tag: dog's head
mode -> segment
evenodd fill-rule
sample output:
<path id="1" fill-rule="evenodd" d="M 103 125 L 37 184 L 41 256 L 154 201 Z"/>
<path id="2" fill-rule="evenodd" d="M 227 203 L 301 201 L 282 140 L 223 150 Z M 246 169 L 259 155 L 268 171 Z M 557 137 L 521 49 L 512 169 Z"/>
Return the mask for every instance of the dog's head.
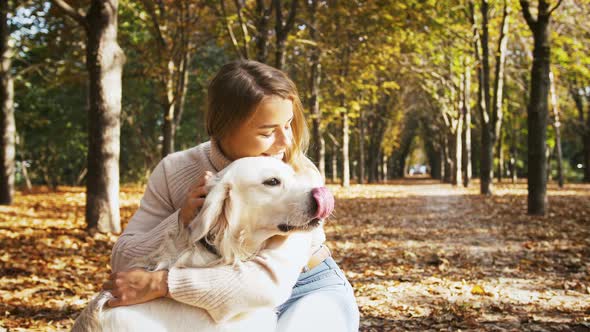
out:
<path id="1" fill-rule="evenodd" d="M 311 181 L 308 176 L 298 176 L 290 166 L 279 160 L 269 157 L 250 157 L 236 160 L 207 183 L 210 189 L 202 209 L 198 215 L 190 224 L 192 243 L 204 238 L 215 247 L 224 261 L 228 263 L 246 259 L 259 250 L 266 240 L 275 235 L 298 231 L 310 231 L 321 225 L 322 220 L 332 212 L 334 205 L 333 195 L 324 187 L 318 187 L 317 179 Z"/>

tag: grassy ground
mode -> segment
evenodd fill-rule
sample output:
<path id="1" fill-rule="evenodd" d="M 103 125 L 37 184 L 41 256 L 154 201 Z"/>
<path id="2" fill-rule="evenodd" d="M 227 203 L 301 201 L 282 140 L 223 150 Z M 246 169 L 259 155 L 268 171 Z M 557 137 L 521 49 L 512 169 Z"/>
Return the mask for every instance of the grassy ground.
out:
<path id="1" fill-rule="evenodd" d="M 494 197 L 484 197 L 477 194 L 477 183 L 469 189 L 456 188 L 426 179 L 406 179 L 383 185 L 354 185 L 347 189 L 330 185 L 337 198 L 335 214 L 326 225 L 328 241 L 336 260 L 354 286 L 361 313 L 361 331 L 470 331 L 590 331 L 590 185 L 567 185 L 565 189 L 549 187 L 549 212 L 546 217 L 526 217 L 526 184 L 496 184 Z M 97 291 L 109 273 L 108 258 L 116 236 L 96 234 L 91 237 L 83 231 L 84 207 L 84 188 L 60 187 L 56 193 L 38 188 L 32 193 L 18 193 L 14 206 L 0 208 L 0 330 L 63 330 L 71 326 L 73 319 Z M 126 221 L 137 207 L 143 188 L 123 188 L 121 195 L 121 218 Z"/>

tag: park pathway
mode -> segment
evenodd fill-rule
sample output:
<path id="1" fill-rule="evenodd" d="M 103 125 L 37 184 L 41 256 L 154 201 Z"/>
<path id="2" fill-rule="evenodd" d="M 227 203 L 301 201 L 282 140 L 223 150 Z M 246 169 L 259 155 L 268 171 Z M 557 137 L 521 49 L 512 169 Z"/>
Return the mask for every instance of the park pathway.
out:
<path id="1" fill-rule="evenodd" d="M 550 214 L 544 218 L 526 216 L 526 185 L 496 185 L 496 196 L 486 198 L 477 194 L 477 184 L 468 189 L 456 187 L 425 179 L 405 179 L 386 185 L 353 186 L 347 190 L 332 186 L 337 198 L 335 216 L 327 225 L 329 243 L 335 250 L 335 256 L 355 288 L 362 315 L 361 331 L 425 331 L 456 330 L 469 331 L 590 331 L 590 186 L 570 186 L 565 191 L 550 187 Z"/>

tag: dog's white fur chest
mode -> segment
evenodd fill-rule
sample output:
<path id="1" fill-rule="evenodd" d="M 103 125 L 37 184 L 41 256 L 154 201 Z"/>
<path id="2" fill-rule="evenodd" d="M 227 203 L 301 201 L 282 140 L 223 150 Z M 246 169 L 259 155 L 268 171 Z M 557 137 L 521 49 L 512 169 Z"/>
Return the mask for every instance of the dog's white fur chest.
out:
<path id="1" fill-rule="evenodd" d="M 215 324 L 209 314 L 204 310 L 169 299 L 164 298 L 137 305 L 122 307 L 112 310 L 103 311 L 101 319 L 101 331 L 110 332 L 154 331 L 195 332 L 205 332 L 256 331 L 274 331 L 276 327 L 276 315 L 272 309 L 266 308 L 256 310 L 223 324 Z"/>

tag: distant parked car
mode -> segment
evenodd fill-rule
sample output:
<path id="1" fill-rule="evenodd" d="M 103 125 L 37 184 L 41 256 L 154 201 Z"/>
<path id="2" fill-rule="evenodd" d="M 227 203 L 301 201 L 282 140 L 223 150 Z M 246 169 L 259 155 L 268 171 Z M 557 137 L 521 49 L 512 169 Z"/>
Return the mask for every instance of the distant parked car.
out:
<path id="1" fill-rule="evenodd" d="M 409 168 L 408 173 L 410 175 L 420 175 L 427 174 L 427 166 L 425 165 L 414 165 Z"/>

